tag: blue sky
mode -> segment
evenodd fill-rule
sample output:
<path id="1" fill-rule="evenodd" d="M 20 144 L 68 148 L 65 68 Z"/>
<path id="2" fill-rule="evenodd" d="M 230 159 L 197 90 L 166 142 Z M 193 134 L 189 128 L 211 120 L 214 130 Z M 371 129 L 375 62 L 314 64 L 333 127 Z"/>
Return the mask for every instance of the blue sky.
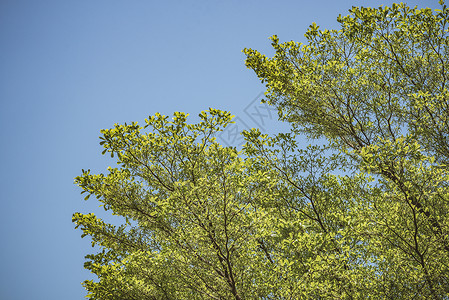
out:
<path id="1" fill-rule="evenodd" d="M 73 184 L 73 178 L 81 173 L 82 168 L 101 173 L 114 162 L 101 154 L 98 137 L 102 128 L 110 128 L 113 124 L 134 121 L 143 122 L 144 118 L 157 112 L 170 115 L 175 111 L 188 112 L 193 116 L 210 107 L 231 111 L 239 120 L 240 127 L 260 127 L 269 132 L 281 128 L 272 112 L 257 104 L 263 87 L 253 72 L 245 67 L 242 48 L 249 47 L 271 55 L 269 36 L 277 34 L 281 40 L 305 41 L 303 35 L 313 21 L 323 28 L 337 28 L 337 14 L 345 15 L 351 6 L 368 6 L 391 5 L 392 1 L 363 0 L 271 1 L 260 0 L 220 1 L 213 0 L 174 1 L 54 0 L 0 0 L 0 154 L 2 170 L 0 174 L 2 217 L 0 223 L 2 267 L 0 273 L 0 299 L 82 299 L 86 293 L 80 282 L 92 276 L 83 268 L 84 256 L 93 251 L 87 238 L 81 239 L 79 230 L 75 230 L 70 218 L 73 212 L 94 212 L 107 217 L 94 200 L 84 201 L 79 188 Z M 438 8 L 438 0 L 430 1 L 408 1 L 409 5 Z M 230 133 L 221 137 L 223 143 L 238 143 Z"/>

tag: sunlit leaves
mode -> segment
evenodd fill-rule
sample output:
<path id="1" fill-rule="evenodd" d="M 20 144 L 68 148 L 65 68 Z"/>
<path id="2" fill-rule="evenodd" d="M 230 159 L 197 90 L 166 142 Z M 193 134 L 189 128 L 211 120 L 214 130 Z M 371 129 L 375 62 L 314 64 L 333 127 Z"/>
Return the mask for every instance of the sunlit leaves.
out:
<path id="1" fill-rule="evenodd" d="M 323 219 L 333 220 L 329 210 L 338 212 L 338 198 L 343 199 L 345 206 L 339 219 L 341 224 L 339 240 L 349 239 L 354 242 L 349 253 L 358 255 L 348 261 L 357 262 L 353 274 L 366 274 L 361 277 L 350 276 L 353 286 L 349 289 L 355 295 L 366 295 L 363 291 L 370 286 L 380 298 L 409 298 L 418 297 L 438 299 L 448 295 L 449 228 L 447 224 L 449 214 L 447 165 L 448 157 L 449 99 L 447 89 L 449 8 L 442 1 L 440 10 L 409 8 L 404 4 L 375 8 L 353 7 L 348 15 L 337 19 L 341 26 L 339 31 L 320 30 L 318 25 L 312 24 L 305 35 L 308 43 L 281 42 L 276 35 L 271 38 L 275 56 L 269 58 L 255 50 L 245 49 L 247 67 L 252 68 L 267 88 L 267 102 L 278 108 L 281 119 L 291 122 L 296 133 L 304 133 L 311 138 L 325 138 L 333 151 L 345 155 L 347 160 L 341 160 L 337 164 L 356 174 L 357 182 L 343 190 L 329 189 L 329 195 L 333 198 L 330 206 L 324 206 L 323 187 L 338 186 L 339 182 L 331 177 L 321 181 L 315 170 L 314 181 L 306 180 L 294 172 L 304 158 L 299 152 L 291 157 L 282 154 L 284 142 L 276 141 L 276 149 L 265 155 L 270 140 L 254 131 L 246 135 L 255 142 L 246 149 L 252 153 L 264 154 L 268 163 L 263 164 L 267 170 L 274 169 L 284 176 L 284 181 L 303 193 L 288 194 L 288 202 L 296 198 L 298 203 L 317 202 L 315 210 Z M 320 187 L 313 187 L 315 202 L 308 191 L 312 182 Z M 339 227 L 328 227 L 332 222 L 319 222 L 321 229 Z M 370 173 L 373 177 L 366 181 L 363 173 Z M 301 208 L 301 213 L 314 217 L 306 210 Z M 324 295 L 327 288 L 316 286 Z M 363 276 L 372 278 L 372 281 L 361 280 Z M 336 156 L 325 160 L 335 161 Z"/>
<path id="2" fill-rule="evenodd" d="M 123 224 L 109 224 L 92 214 L 74 213 L 73 221 L 101 250 L 96 254 L 87 256 L 85 268 L 98 276 L 98 281 L 84 281 L 89 299 L 446 299 L 449 295 L 449 188 L 448 157 L 449 100 L 446 84 L 449 54 L 448 20 L 449 10 L 442 2 L 440 10 L 410 8 L 403 4 L 377 8 L 352 8 L 348 16 L 339 16 L 340 30 L 322 30 L 314 23 L 305 34 L 308 43 L 281 42 L 277 36 L 270 38 L 276 54 L 271 59 L 255 50 L 245 49 L 247 67 L 253 69 L 267 88 L 267 102 L 278 109 L 280 119 L 292 123 L 292 132 L 269 136 L 253 128 L 242 133 L 246 141 L 242 151 L 216 143 L 215 135 L 233 122 L 231 113 L 213 109 L 199 113 L 199 123 L 189 123 L 188 114 L 177 112 L 172 117 L 156 114 L 147 118 L 143 127 L 135 123 L 119 125 L 101 131 L 100 143 L 119 165 L 104 174 L 93 174 L 85 170 L 75 180 L 87 197 L 94 195 L 106 210 L 124 218 Z M 307 146 L 299 143 L 304 134 L 318 143 Z"/>

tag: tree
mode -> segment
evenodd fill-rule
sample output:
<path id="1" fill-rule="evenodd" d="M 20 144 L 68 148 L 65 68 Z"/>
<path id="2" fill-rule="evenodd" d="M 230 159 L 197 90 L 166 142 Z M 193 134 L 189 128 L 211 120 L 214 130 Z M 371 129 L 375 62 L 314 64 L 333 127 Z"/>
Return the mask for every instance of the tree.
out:
<path id="1" fill-rule="evenodd" d="M 275 35 L 271 38 L 276 54 L 271 59 L 252 49 L 245 49 L 246 63 L 267 86 L 267 102 L 278 109 L 280 119 L 293 125 L 291 132 L 269 137 L 254 129 L 243 133 L 246 141 L 242 151 L 219 145 L 213 136 L 233 121 L 230 113 L 212 109 L 201 113 L 199 124 L 189 124 L 185 113 L 175 113 L 172 121 L 160 114 L 147 118 L 144 128 L 134 123 L 102 131 L 101 143 L 109 153 L 117 158 L 119 168 L 109 168 L 109 174 L 94 175 L 85 170 L 75 181 L 88 195 L 95 195 L 107 210 L 124 217 L 124 225 L 107 224 L 92 214 L 74 213 L 73 220 L 101 251 L 88 257 L 84 266 L 98 276 L 99 281 L 84 281 L 91 299 L 449 299 L 449 121 L 449 94 L 446 84 L 449 53 L 448 22 L 449 11 L 442 1 L 441 10 L 410 8 L 403 4 L 377 8 L 352 8 L 348 16 L 338 18 L 341 30 L 320 30 L 314 23 L 306 33 L 307 43 L 281 42 Z M 300 135 L 323 142 L 324 146 L 310 145 L 303 149 L 298 142 Z"/>

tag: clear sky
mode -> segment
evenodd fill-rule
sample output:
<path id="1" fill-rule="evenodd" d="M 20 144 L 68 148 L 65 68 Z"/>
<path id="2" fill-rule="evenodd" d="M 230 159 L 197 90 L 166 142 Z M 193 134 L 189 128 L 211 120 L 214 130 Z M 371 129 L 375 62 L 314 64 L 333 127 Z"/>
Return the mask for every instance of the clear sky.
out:
<path id="1" fill-rule="evenodd" d="M 243 48 L 248 47 L 272 55 L 268 37 L 276 33 L 282 41 L 304 41 L 303 33 L 313 21 L 323 28 L 337 28 L 337 15 L 345 15 L 352 6 L 368 6 L 391 5 L 392 1 L 322 0 L 271 1 L 261 0 L 133 1 L 97 0 L 0 0 L 0 155 L 2 171 L 0 175 L 1 192 L 0 251 L 2 261 L 0 271 L 0 299 L 10 300 L 19 299 L 47 300 L 58 299 L 82 299 L 86 293 L 80 282 L 92 276 L 83 268 L 84 256 L 93 251 L 87 238 L 81 239 L 79 230 L 75 230 L 70 218 L 73 212 L 97 212 L 101 216 L 105 215 L 94 200 L 84 201 L 79 188 L 73 184 L 73 178 L 81 173 L 82 168 L 101 173 L 114 162 L 101 154 L 98 137 L 100 129 L 112 127 L 114 123 L 137 121 L 142 124 L 144 118 L 157 112 L 170 115 L 175 111 L 188 112 L 193 116 L 210 107 L 231 111 L 239 120 L 240 127 L 261 127 L 266 131 L 271 131 L 279 126 L 271 112 L 258 105 L 258 95 L 265 90 L 253 72 L 244 66 Z M 438 8 L 438 1 L 408 1 L 411 6 L 417 5 Z M 221 137 L 223 144 L 238 142 L 231 132 Z"/>

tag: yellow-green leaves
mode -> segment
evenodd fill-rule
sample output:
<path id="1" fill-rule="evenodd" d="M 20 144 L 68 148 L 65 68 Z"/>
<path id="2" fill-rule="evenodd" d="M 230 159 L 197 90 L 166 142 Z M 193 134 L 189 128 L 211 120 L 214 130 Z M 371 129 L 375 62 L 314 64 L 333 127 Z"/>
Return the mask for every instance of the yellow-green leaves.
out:
<path id="1" fill-rule="evenodd" d="M 447 88 L 448 52 L 448 10 L 445 5 L 439 11 L 411 8 L 402 3 L 380 8 L 351 8 L 349 16 L 339 17 L 340 30 L 320 30 L 318 25 L 312 24 L 306 34 L 307 43 L 281 42 L 277 36 L 270 37 L 275 54 L 271 59 L 255 50 L 245 49 L 247 67 L 253 69 L 267 88 L 267 103 L 278 108 L 280 119 L 292 123 L 292 132 L 269 136 L 256 129 L 245 131 L 243 135 L 246 141 L 242 151 L 220 145 L 214 136 L 234 121 L 229 112 L 212 109 L 199 113 L 199 123 L 190 124 L 186 113 L 176 112 L 172 117 L 156 114 L 147 118 L 143 128 L 136 123 L 118 125 L 101 131 L 100 143 L 119 165 L 98 176 L 85 170 L 75 180 L 85 194 L 95 196 L 106 211 L 125 218 L 123 224 L 109 224 L 92 214 L 74 213 L 73 221 L 100 251 L 94 255 L 88 255 L 85 267 L 98 276 L 98 281 L 83 282 L 91 299 L 444 299 L 449 297 L 449 171 L 449 93 Z M 301 134 L 324 145 L 304 146 Z"/>
<path id="2" fill-rule="evenodd" d="M 253 158 L 253 167 L 263 170 L 278 181 L 273 186 L 274 199 L 269 204 L 282 207 L 277 218 L 288 218 L 288 208 L 296 207 L 296 212 L 290 218 L 308 218 L 323 232 L 336 232 L 333 237 L 339 247 L 332 248 L 347 253 L 347 269 L 333 271 L 340 286 L 334 286 L 331 278 L 321 278 L 320 283 L 310 281 L 308 297 L 346 298 L 368 298 L 367 289 L 375 289 L 374 297 L 407 299 L 415 297 L 439 299 L 449 296 L 448 282 L 449 270 L 444 261 L 449 260 L 447 163 L 449 159 L 449 101 L 447 85 L 447 71 L 449 67 L 449 9 L 440 0 L 441 10 L 411 8 L 402 3 L 376 8 L 353 7 L 348 16 L 339 16 L 340 30 L 321 30 L 317 24 L 312 24 L 306 34 L 307 43 L 281 42 L 277 36 L 271 37 L 275 55 L 271 58 L 251 49 L 245 49 L 246 63 L 267 86 L 267 102 L 278 109 L 281 119 L 292 123 L 294 133 L 304 133 L 310 138 L 324 138 L 334 151 L 346 156 L 347 161 L 326 157 L 323 162 L 332 161 L 354 173 L 338 179 L 320 174 L 320 159 L 306 159 L 306 154 L 291 147 L 285 138 L 270 139 L 255 131 L 244 133 L 249 142 L 244 150 Z M 316 279 L 327 271 L 319 265 L 328 254 L 329 262 L 336 257 L 343 257 L 329 251 L 329 246 L 323 246 L 327 255 L 310 256 L 308 262 L 317 262 L 302 271 Z M 290 247 L 302 238 L 291 230 L 282 241 Z M 309 165 L 310 176 L 299 172 Z M 313 235 L 308 235 L 302 244 L 313 241 Z M 327 292 L 342 289 L 340 295 Z M 372 178 L 366 178 L 365 173 L 372 173 Z M 321 248 L 317 243 L 312 248 Z"/>

